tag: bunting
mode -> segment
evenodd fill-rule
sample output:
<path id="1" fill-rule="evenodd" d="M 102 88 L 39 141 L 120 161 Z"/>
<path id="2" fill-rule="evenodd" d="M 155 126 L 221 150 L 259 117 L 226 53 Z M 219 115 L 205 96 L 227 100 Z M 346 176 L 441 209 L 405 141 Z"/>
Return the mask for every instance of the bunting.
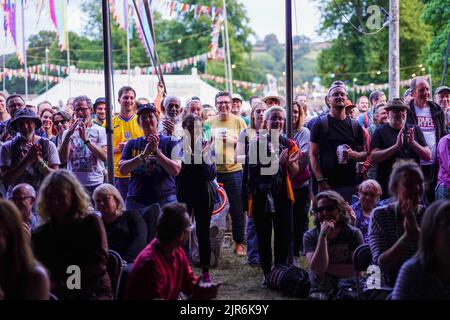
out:
<path id="1" fill-rule="evenodd" d="M 258 90 L 262 90 L 267 86 L 264 84 L 254 83 L 250 82 L 237 80 L 233 80 L 232 82 L 234 86 L 238 88 L 242 88 L 246 90 L 249 89 Z M 222 84 L 226 83 L 228 80 L 223 77 L 210 75 L 208 74 L 203 74 L 199 76 L 204 79 L 212 81 L 217 83 Z"/>
<path id="2" fill-rule="evenodd" d="M 59 41 L 59 46 L 61 51 L 66 50 L 67 46 L 67 37 L 66 10 L 66 0 L 48 0 L 47 7 L 53 27 L 54 27 L 58 35 Z"/>
<path id="3" fill-rule="evenodd" d="M 24 31 L 22 27 L 23 23 L 23 0 L 13 1 L 5 1 L 3 5 L 4 18 L 4 22 L 5 34 L 8 30 L 11 37 L 16 50 L 16 54 L 21 64 L 23 64 L 25 55 Z"/>
<path id="4" fill-rule="evenodd" d="M 350 88 L 358 93 L 360 93 L 367 92 L 377 90 L 379 91 L 384 90 L 388 90 L 389 88 L 389 83 L 380 84 L 376 84 L 372 83 L 373 84 L 365 85 L 355 85 Z M 406 79 L 408 80 L 404 80 L 400 81 L 400 86 L 405 87 L 410 87 L 412 79 Z M 430 75 L 424 75 L 423 77 L 430 81 Z"/>

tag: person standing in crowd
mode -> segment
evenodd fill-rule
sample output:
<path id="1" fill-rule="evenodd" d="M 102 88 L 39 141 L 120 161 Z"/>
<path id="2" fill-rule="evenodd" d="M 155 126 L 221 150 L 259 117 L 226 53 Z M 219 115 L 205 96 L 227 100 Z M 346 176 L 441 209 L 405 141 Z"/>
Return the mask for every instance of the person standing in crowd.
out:
<path id="1" fill-rule="evenodd" d="M 267 134 L 258 135 L 249 142 L 249 172 L 248 185 L 250 205 L 248 210 L 254 219 L 257 233 L 259 254 L 263 275 L 262 287 L 268 287 L 268 279 L 272 266 L 272 230 L 274 233 L 274 264 L 288 264 L 292 258 L 293 224 L 293 217 L 292 206 L 295 200 L 290 177 L 298 174 L 300 153 L 294 140 L 289 139 L 282 133 L 286 117 L 286 113 L 283 108 L 275 106 L 264 111 L 264 121 Z M 266 151 L 259 152 L 261 149 Z"/>
<path id="2" fill-rule="evenodd" d="M 232 106 L 231 113 L 232 113 L 237 116 L 242 118 L 245 122 L 246 126 L 248 126 L 250 122 L 249 118 L 243 115 L 242 112 L 243 97 L 239 94 L 233 94 L 232 97 Z"/>
<path id="3" fill-rule="evenodd" d="M 355 215 L 356 220 L 354 225 L 361 231 L 364 238 L 364 242 L 368 244 L 368 235 L 370 219 L 374 208 L 378 207 L 378 202 L 380 198 L 382 193 L 382 189 L 380 185 L 376 180 L 369 179 L 362 182 L 358 187 L 358 193 L 359 199 L 352 205 L 352 209 Z"/>
<path id="4" fill-rule="evenodd" d="M 409 105 L 410 101 L 413 100 L 411 88 L 409 88 L 404 92 L 403 96 L 403 99 L 406 105 Z"/>
<path id="5" fill-rule="evenodd" d="M 314 222 L 315 228 L 306 232 L 303 239 L 304 245 L 304 249 L 310 270 L 309 272 L 311 283 L 310 294 L 310 298 L 321 300 L 328 300 L 332 298 L 340 280 L 349 278 L 354 275 L 354 268 L 352 262 L 353 253 L 357 247 L 364 242 L 362 234 L 360 230 L 350 225 L 347 213 L 349 207 L 341 195 L 331 190 L 319 193 L 316 197 L 313 207 Z"/>
<path id="6" fill-rule="evenodd" d="M 415 256 L 405 262 L 402 266 L 398 275 L 392 295 L 392 300 L 450 300 L 450 201 L 437 201 L 430 206 L 426 211 L 422 220 L 419 242 L 419 247 Z"/>
<path id="7" fill-rule="evenodd" d="M 437 181 L 436 194 L 436 199 L 445 199 L 450 200 L 450 134 L 445 135 L 440 141 L 438 145 L 437 157 L 439 165 L 439 169 Z"/>
<path id="8" fill-rule="evenodd" d="M 96 99 L 93 106 L 95 117 L 96 118 L 92 121 L 96 124 L 100 126 L 105 126 L 106 118 L 106 99 L 103 97 L 101 97 Z"/>
<path id="9" fill-rule="evenodd" d="M 22 220 L 18 211 L 14 204 L 4 199 L 0 199 L 0 300 L 49 300 L 50 294 L 50 284 L 47 272 L 35 259 L 29 244 L 29 239 L 23 229 Z"/>
<path id="10" fill-rule="evenodd" d="M 1 92 L 0 93 L 0 123 L 6 121 L 10 119 L 11 117 L 6 107 L 6 102 L 7 96 L 5 93 Z"/>
<path id="11" fill-rule="evenodd" d="M 367 128 L 373 125 L 373 108 L 379 103 L 388 101 L 387 100 L 385 94 L 381 91 L 373 91 L 369 96 L 369 100 L 371 108 L 371 109 L 364 113 L 359 115 L 358 119 L 358 123 L 364 128 Z"/>
<path id="12" fill-rule="evenodd" d="M 446 132 L 450 134 L 450 87 L 446 86 L 441 86 L 436 89 L 435 92 L 434 98 L 434 102 L 440 106 L 444 113 L 445 118 Z"/>
<path id="13" fill-rule="evenodd" d="M 373 136 L 375 129 L 382 125 L 386 123 L 388 123 L 388 112 L 386 111 L 387 103 L 383 102 L 381 102 L 374 107 L 373 114 L 373 125 L 367 128 L 368 133 L 369 132 L 371 138 Z"/>
<path id="14" fill-rule="evenodd" d="M 407 122 L 418 126 L 423 133 L 426 142 L 431 151 L 431 159 L 421 159 L 420 164 L 425 177 L 426 189 L 426 197 L 429 203 L 434 202 L 434 192 L 437 182 L 437 176 L 439 168 L 436 160 L 437 150 L 437 146 L 441 138 L 446 135 L 446 129 L 444 111 L 436 104 L 430 100 L 430 88 L 426 79 L 421 77 L 416 77 L 411 82 L 411 89 L 413 98 L 410 102 L 407 118 Z"/>
<path id="15" fill-rule="evenodd" d="M 171 137 L 179 141 L 183 136 L 182 121 L 182 113 L 183 109 L 179 98 L 174 96 L 166 96 L 163 101 L 165 113 L 161 118 L 158 125 L 158 133 L 164 135 Z"/>
<path id="16" fill-rule="evenodd" d="M 379 266 L 381 270 L 381 282 L 382 286 L 393 287 L 399 270 L 403 263 L 408 259 L 413 256 L 417 249 L 418 240 L 420 232 L 419 226 L 425 208 L 419 204 L 424 192 L 424 178 L 419 166 L 416 162 L 401 160 L 394 165 L 389 181 L 389 190 L 396 201 L 387 205 L 377 208 L 373 211 L 369 227 L 369 243 L 373 259 L 373 263 Z"/>
<path id="17" fill-rule="evenodd" d="M 240 256 L 246 256 L 244 244 L 245 239 L 244 235 L 245 219 L 242 208 L 242 164 L 236 162 L 235 149 L 240 132 L 246 128 L 245 122 L 240 118 L 231 113 L 232 97 L 230 93 L 226 91 L 221 91 L 216 94 L 215 99 L 216 108 L 218 111 L 218 115 L 205 122 L 206 131 L 210 129 L 212 135 L 215 140 L 215 150 L 217 169 L 217 179 L 219 183 L 223 183 L 226 192 L 230 203 L 230 213 L 232 221 L 232 227 L 233 239 L 235 243 L 235 253 Z"/>
<path id="18" fill-rule="evenodd" d="M 342 195 L 346 201 L 350 203 L 352 196 L 356 191 L 357 182 L 356 171 L 356 162 L 360 162 L 366 159 L 367 154 L 364 150 L 364 134 L 362 128 L 357 122 L 346 117 L 345 110 L 345 102 L 347 98 L 347 91 L 345 85 L 342 81 L 335 81 L 329 89 L 326 99 L 327 104 L 331 107 L 328 115 L 321 116 L 312 126 L 310 152 L 311 167 L 318 183 L 319 192 L 332 189 Z"/>
<path id="19" fill-rule="evenodd" d="M 72 123 L 71 120 L 72 120 L 71 115 L 64 111 L 58 111 L 53 115 L 52 119 L 56 132 L 56 136 L 54 136 L 51 140 L 55 145 L 57 147 L 58 153 L 62 144 L 62 139 L 64 132 L 65 131 L 69 129 Z M 68 168 L 67 167 L 67 163 L 61 163 L 59 167 L 59 168 L 64 169 Z"/>
<path id="20" fill-rule="evenodd" d="M 0 141 L 5 142 L 11 140 L 15 136 L 17 132 L 11 128 L 11 123 L 15 116 L 15 112 L 21 109 L 25 108 L 25 102 L 23 98 L 19 95 L 14 94 L 9 96 L 6 100 L 6 106 L 7 110 L 10 115 L 10 119 L 0 123 Z"/>
<path id="21" fill-rule="evenodd" d="M 128 263 L 133 263 L 138 254 L 144 249 L 147 244 L 147 227 L 140 213 L 136 211 L 125 211 L 125 204 L 118 190 L 113 185 L 104 183 L 97 187 L 94 191 L 92 197 L 95 203 L 95 207 L 101 214 L 105 229 L 108 242 L 108 248 L 117 252 Z"/>
<path id="22" fill-rule="evenodd" d="M 253 104 L 257 102 L 262 102 L 262 100 L 260 96 L 252 96 L 251 98 L 250 96 L 249 102 L 251 107 L 253 107 Z"/>
<path id="23" fill-rule="evenodd" d="M 55 137 L 54 132 L 53 120 L 53 116 L 56 112 L 51 108 L 49 108 L 45 107 L 40 109 L 39 117 L 42 123 L 42 127 L 37 131 L 40 133 L 39 135 L 50 140 L 51 140 Z"/>
<path id="24" fill-rule="evenodd" d="M 136 210 L 149 206 L 154 203 L 159 203 L 161 207 L 162 205 L 177 201 L 175 178 L 179 173 L 181 168 L 180 152 L 178 141 L 174 140 L 167 136 L 158 134 L 157 128 L 159 119 L 158 112 L 154 104 L 151 103 L 137 106 L 137 120 L 143 131 L 143 136 L 128 141 L 122 153 L 121 159 L 119 162 L 119 172 L 123 175 L 131 174 L 126 202 L 126 210 Z"/>
<path id="25" fill-rule="evenodd" d="M 217 115 L 215 108 L 212 106 L 208 104 L 203 104 L 202 107 L 202 114 L 201 114 L 203 121 L 206 121 L 213 117 Z"/>
<path id="26" fill-rule="evenodd" d="M 32 234 L 32 247 L 37 259 L 49 270 L 51 282 L 51 290 L 60 300 L 108 300 L 112 299 L 110 279 L 107 272 L 108 246 L 105 230 L 100 217 L 90 211 L 90 199 L 83 187 L 74 175 L 66 170 L 58 170 L 47 177 L 42 184 L 37 203 L 39 215 L 47 221 L 37 228 Z M 73 265 L 78 266 L 81 276 L 80 288 L 76 290 L 70 289 L 67 285 L 69 274 L 67 273 L 68 267 Z M 75 109 L 78 101 L 75 99 Z"/>
<path id="27" fill-rule="evenodd" d="M 140 137 L 143 133 L 142 129 L 139 125 L 138 121 L 138 117 L 136 114 L 136 102 L 135 104 L 136 92 L 132 87 L 124 86 L 119 90 L 118 97 L 118 101 L 120 105 L 120 110 L 119 114 L 113 116 L 112 120 L 113 134 L 114 172 L 115 186 L 119 191 L 123 199 L 126 200 L 128 192 L 130 178 L 130 174 L 126 175 L 121 174 L 118 165 L 127 141 Z"/>
<path id="28" fill-rule="evenodd" d="M 309 221 L 308 216 L 310 205 L 309 184 L 310 176 L 309 166 L 310 132 L 304 125 L 307 117 L 307 107 L 306 103 L 300 102 L 293 102 L 293 123 L 294 139 L 300 151 L 299 164 L 299 173 L 292 178 L 293 182 L 293 188 L 295 201 L 293 207 L 293 223 L 294 237 L 293 235 L 294 264 L 298 265 L 298 259 L 303 252 L 303 235 L 308 229 L 308 225 Z"/>
<path id="29" fill-rule="evenodd" d="M 1 145 L 0 154 L 0 167 L 2 180 L 7 187 L 7 195 L 10 196 L 12 191 L 15 186 L 21 183 L 30 183 L 37 191 L 44 177 L 55 170 L 58 170 L 60 161 L 56 147 L 52 142 L 35 134 L 36 130 L 40 128 L 42 124 L 40 119 L 31 111 L 26 108 L 14 112 L 14 118 L 10 124 L 11 129 L 20 133 L 11 140 Z"/>
<path id="30" fill-rule="evenodd" d="M 201 117 L 194 114 L 189 114 L 183 119 L 182 126 L 187 132 L 181 143 L 183 154 L 182 158 L 183 160 L 181 170 L 177 178 L 177 199 L 186 204 L 189 214 L 195 216 L 196 232 L 199 246 L 200 262 L 202 270 L 202 278 L 204 282 L 211 283 L 211 277 L 209 271 L 211 258 L 210 227 L 211 218 L 214 208 L 214 198 L 216 190 L 212 183 L 216 176 L 216 169 L 211 146 L 203 138 L 203 123 Z"/>
<path id="31" fill-rule="evenodd" d="M 35 203 L 36 199 L 36 192 L 34 188 L 30 185 L 26 183 L 21 183 L 13 188 L 10 200 L 16 205 L 17 209 L 18 208 L 27 231 L 31 236 L 31 232 L 35 230 L 42 222 L 41 218 L 37 214 L 33 207 Z"/>
<path id="32" fill-rule="evenodd" d="M 192 114 L 196 115 L 200 117 L 202 116 L 203 108 L 200 100 L 192 98 L 186 102 L 186 107 L 184 111 L 185 115 Z"/>
<path id="33" fill-rule="evenodd" d="M 360 96 L 357 100 L 356 103 L 358 115 L 358 117 L 363 114 L 369 111 L 369 101 L 368 97 L 363 95 L 364 96 Z"/>
<path id="34" fill-rule="evenodd" d="M 91 196 L 95 188 L 104 182 L 104 176 L 103 172 L 105 168 L 104 163 L 107 158 L 107 151 L 106 132 L 104 128 L 94 123 L 91 116 L 93 111 L 92 102 L 87 96 L 79 96 L 74 99 L 73 104 L 77 120 L 64 132 L 63 139 L 59 152 L 62 163 L 67 163 L 67 170 L 72 171 Z"/>
<path id="35" fill-rule="evenodd" d="M 189 238 L 192 227 L 187 209 L 184 204 L 176 203 L 171 203 L 162 208 L 162 212 L 158 220 L 157 229 L 157 237 L 138 255 L 129 278 L 125 296 L 125 300 L 177 300 L 181 293 L 193 300 L 208 299 L 213 299 L 217 296 L 218 290 L 221 284 L 204 283 L 202 278 L 197 279 L 194 273 L 191 269 L 185 253 L 182 247 Z"/>
<path id="36" fill-rule="evenodd" d="M 52 105 L 51 102 L 45 100 L 37 104 L 35 112 L 41 116 L 42 110 L 47 109 L 52 109 Z"/>
<path id="37" fill-rule="evenodd" d="M 386 108 L 389 114 L 389 122 L 376 129 L 372 138 L 371 145 L 371 157 L 373 164 L 377 165 L 376 179 L 380 184 L 383 190 L 382 199 L 386 199 L 390 196 L 388 190 L 389 176 L 393 165 L 397 159 L 414 159 L 418 164 L 420 159 L 430 160 L 431 154 L 429 147 L 426 144 L 423 134 L 419 127 L 410 123 L 406 123 L 407 111 L 409 107 L 400 99 L 396 98 L 389 102 Z"/>
<path id="38" fill-rule="evenodd" d="M 286 103 L 286 101 L 283 97 L 276 95 L 269 95 L 265 97 L 262 100 L 269 108 L 273 106 L 277 106 L 284 107 Z"/>
<path id="39" fill-rule="evenodd" d="M 262 102 L 255 102 L 252 106 L 250 114 L 250 126 L 244 129 L 239 135 L 236 150 L 236 155 L 237 163 L 241 163 L 244 164 L 243 168 L 242 191 L 243 211 L 247 213 L 246 237 L 247 239 L 247 253 L 249 265 L 256 266 L 260 264 L 260 260 L 258 250 L 258 242 L 256 233 L 256 229 L 253 216 L 251 216 L 248 210 L 249 202 L 248 178 L 249 154 L 249 141 L 259 134 L 260 134 L 263 129 L 264 121 L 264 113 L 268 108 L 266 104 Z"/>

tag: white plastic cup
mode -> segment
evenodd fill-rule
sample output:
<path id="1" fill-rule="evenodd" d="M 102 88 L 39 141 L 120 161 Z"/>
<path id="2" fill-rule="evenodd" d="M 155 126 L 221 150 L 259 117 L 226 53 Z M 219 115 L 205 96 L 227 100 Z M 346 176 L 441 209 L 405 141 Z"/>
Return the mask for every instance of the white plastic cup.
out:
<path id="1" fill-rule="evenodd" d="M 339 145 L 337 148 L 338 159 L 338 163 L 341 164 L 345 164 L 347 163 L 347 159 L 344 158 L 344 154 L 345 146 L 343 145 Z"/>

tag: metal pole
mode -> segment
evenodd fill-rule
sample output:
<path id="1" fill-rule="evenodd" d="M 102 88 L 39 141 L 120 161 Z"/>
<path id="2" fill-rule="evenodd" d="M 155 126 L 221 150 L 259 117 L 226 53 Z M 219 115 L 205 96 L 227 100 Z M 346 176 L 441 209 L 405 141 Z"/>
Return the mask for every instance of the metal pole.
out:
<path id="1" fill-rule="evenodd" d="M 230 90 L 228 79 L 229 78 L 228 71 L 226 55 L 226 53 L 225 52 L 224 58 L 224 69 L 226 88 L 227 91 L 231 91 Z M 221 28 L 222 39 L 224 51 L 226 52 L 227 51 L 226 46 L 226 41 L 224 33 L 224 28 L 225 27 Z"/>
<path id="2" fill-rule="evenodd" d="M 24 59 L 24 66 L 25 86 L 25 97 L 27 101 L 28 99 L 28 79 L 27 60 L 26 49 L 26 45 L 25 38 L 26 40 L 25 34 L 24 15 L 24 0 L 22 0 L 22 13 L 21 11 L 22 19 L 22 37 L 24 52 L 23 51 Z"/>
<path id="3" fill-rule="evenodd" d="M 399 0 L 390 0 L 389 29 L 389 99 L 399 97 L 400 72 L 399 68 L 400 62 L 400 56 L 399 33 Z"/>
<path id="4" fill-rule="evenodd" d="M 128 22 L 126 26 L 127 32 L 126 30 L 127 44 L 127 67 L 128 81 L 128 85 L 130 85 L 131 68 L 130 51 L 130 34 L 129 25 Z M 127 23 L 128 21 L 128 16 L 127 18 Z M 128 13 L 128 10 L 127 11 Z"/>
<path id="5" fill-rule="evenodd" d="M 64 10 L 64 20 L 66 33 L 67 41 L 67 62 L 69 85 L 69 97 L 71 97 L 71 86 L 70 67 L 71 62 L 70 57 L 70 39 L 68 27 L 68 23 L 67 19 L 68 15 L 66 14 L 66 10 Z"/>
<path id="6" fill-rule="evenodd" d="M 108 182 L 114 185 L 114 166 L 113 143 L 112 138 L 113 133 L 112 126 L 112 112 L 111 108 L 112 104 L 111 87 L 111 76 L 112 70 L 110 56 L 111 58 L 110 33 L 110 24 L 109 1 L 102 1 L 102 11 L 103 33 L 103 47 L 104 69 L 105 96 L 106 104 L 106 123 L 107 145 L 107 155 L 108 177 Z"/>
<path id="7" fill-rule="evenodd" d="M 223 0 L 224 19 L 225 25 L 224 23 L 225 29 L 226 49 L 227 54 L 226 58 L 227 58 L 228 69 L 229 79 L 229 91 L 233 94 L 232 78 L 231 58 L 230 57 L 229 36 L 228 33 L 227 11 L 226 6 L 226 0 Z"/>
<path id="8" fill-rule="evenodd" d="M 286 77 L 286 84 L 285 88 L 287 105 L 286 104 L 287 118 L 286 120 L 287 126 L 286 130 L 288 137 L 292 137 L 292 131 L 293 127 L 292 120 L 292 113 L 293 91 L 293 54 L 292 31 L 292 0 L 285 0 L 285 7 L 286 35 L 286 71 L 285 69 Z"/>
<path id="9" fill-rule="evenodd" d="M 48 98 L 48 92 L 47 94 L 48 90 L 49 79 L 48 64 L 48 54 L 49 50 L 47 46 L 46 45 L 45 52 L 45 62 L 46 78 L 46 95 Z"/>

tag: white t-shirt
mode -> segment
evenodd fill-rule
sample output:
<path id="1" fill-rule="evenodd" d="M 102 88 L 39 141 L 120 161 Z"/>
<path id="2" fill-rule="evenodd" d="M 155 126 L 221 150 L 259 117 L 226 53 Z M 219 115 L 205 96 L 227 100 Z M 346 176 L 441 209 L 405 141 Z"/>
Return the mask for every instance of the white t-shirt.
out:
<path id="1" fill-rule="evenodd" d="M 12 145 L 13 139 L 2 145 L 0 151 L 0 167 L 6 166 L 9 167 L 16 167 L 29 151 L 30 147 L 25 140 L 18 140 L 19 145 L 19 154 L 13 156 L 13 147 Z M 7 196 L 10 196 L 14 187 L 21 183 L 27 183 L 31 185 L 38 191 L 44 177 L 37 168 L 36 164 L 28 165 L 21 177 L 12 184 L 8 185 L 7 192 Z M 57 149 L 54 143 L 46 139 L 48 142 L 44 145 L 40 137 L 33 143 L 45 146 L 47 150 L 43 150 L 44 156 L 44 160 L 49 166 L 60 165 L 60 161 Z"/>
<path id="2" fill-rule="evenodd" d="M 430 107 L 420 108 L 415 105 L 416 116 L 417 114 L 418 125 L 421 129 L 424 135 L 427 144 L 431 151 L 432 157 L 430 161 L 426 161 L 422 160 L 420 162 L 421 165 L 430 165 L 435 162 L 436 154 L 436 134 L 434 121 L 433 121 Z"/>
<path id="3" fill-rule="evenodd" d="M 104 182 L 103 172 L 105 168 L 104 162 L 94 156 L 88 147 L 84 143 L 81 138 L 77 129 L 70 139 L 70 156 L 67 163 L 67 170 L 73 172 L 83 186 L 88 187 L 99 185 Z M 89 140 L 98 147 L 102 147 L 107 145 L 106 129 L 94 123 L 91 127 L 87 129 L 87 135 Z M 68 131 L 68 130 L 66 130 L 63 135 L 63 141 Z"/>

